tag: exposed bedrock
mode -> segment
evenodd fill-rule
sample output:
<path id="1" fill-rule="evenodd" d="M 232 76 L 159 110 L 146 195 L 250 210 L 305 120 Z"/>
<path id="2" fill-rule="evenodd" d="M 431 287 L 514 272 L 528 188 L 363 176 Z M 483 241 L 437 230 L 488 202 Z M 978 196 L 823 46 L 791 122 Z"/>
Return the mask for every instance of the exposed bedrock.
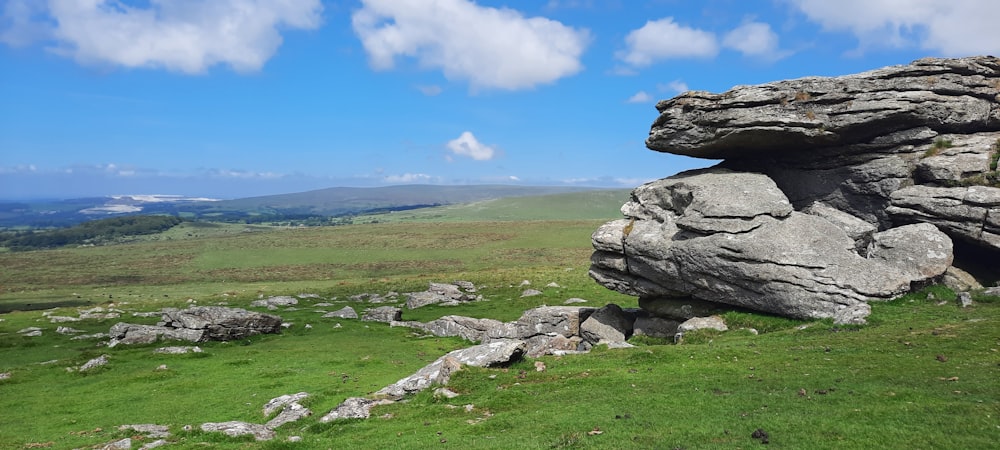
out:
<path id="1" fill-rule="evenodd" d="M 850 323 L 864 317 L 869 299 L 888 299 L 930 282 L 940 281 L 950 266 L 979 268 L 988 283 L 1000 281 L 1000 272 L 994 262 L 1000 251 L 1000 58 L 986 56 L 950 59 L 926 58 L 910 63 L 842 77 L 811 77 L 735 88 L 723 93 L 691 92 L 660 102 L 646 144 L 655 151 L 723 161 L 712 168 L 680 174 L 637 187 L 622 211 L 626 218 L 605 224 L 593 234 L 592 277 L 607 288 L 640 297 L 640 305 L 654 315 L 675 309 L 675 305 L 731 305 L 795 317 L 833 317 Z M 954 238 L 963 252 L 955 255 Z"/>
<path id="2" fill-rule="evenodd" d="M 773 182 L 765 175 L 711 169 L 683 173 L 638 187 L 622 210 L 629 218 L 606 223 L 592 235 L 596 250 L 592 257 L 591 276 L 601 284 L 616 291 L 645 298 L 686 297 L 801 318 L 834 317 L 849 310 L 867 309 L 866 301 L 871 298 L 890 298 L 910 290 L 911 285 L 942 275 L 952 262 L 952 243 L 949 237 L 930 224 L 911 225 L 872 235 L 862 255 L 846 228 L 821 216 L 797 212 Z"/>

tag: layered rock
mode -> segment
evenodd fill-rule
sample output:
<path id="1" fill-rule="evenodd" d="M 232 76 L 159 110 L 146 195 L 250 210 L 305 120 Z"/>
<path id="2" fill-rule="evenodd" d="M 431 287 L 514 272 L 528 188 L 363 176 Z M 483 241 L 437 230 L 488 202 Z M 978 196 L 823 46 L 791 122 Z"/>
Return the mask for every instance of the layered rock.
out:
<path id="1" fill-rule="evenodd" d="M 1000 253 L 1000 174 L 996 168 L 1000 149 L 1000 59 L 992 57 L 919 60 L 911 64 L 835 78 L 812 77 L 753 86 L 738 86 L 725 93 L 689 92 L 657 104 L 659 113 L 646 142 L 651 150 L 723 161 L 713 169 L 684 173 L 638 187 L 622 210 L 626 218 L 607 223 L 595 232 L 591 276 L 605 287 L 639 297 L 653 315 L 672 304 L 703 301 L 798 317 L 835 317 L 848 322 L 863 320 L 869 299 L 887 299 L 939 278 L 953 262 L 952 237 Z"/>
<path id="2" fill-rule="evenodd" d="M 183 310 L 167 309 L 163 311 L 161 321 L 156 325 L 143 325 L 120 322 L 111 327 L 109 334 L 110 339 L 109 346 L 113 347 L 120 344 L 142 344 L 151 343 L 161 340 L 181 340 L 193 342 L 237 340 L 260 334 L 279 333 L 281 328 L 281 318 L 274 315 L 258 313 L 236 308 L 213 306 L 187 308 Z"/>

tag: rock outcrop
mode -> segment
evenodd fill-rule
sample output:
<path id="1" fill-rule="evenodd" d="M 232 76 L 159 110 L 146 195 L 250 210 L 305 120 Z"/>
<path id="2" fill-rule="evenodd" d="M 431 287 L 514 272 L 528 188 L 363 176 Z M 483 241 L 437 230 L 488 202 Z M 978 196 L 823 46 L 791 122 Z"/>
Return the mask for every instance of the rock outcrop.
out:
<path id="1" fill-rule="evenodd" d="M 109 346 L 113 347 L 120 344 L 143 344 L 152 343 L 162 339 L 167 340 L 183 340 L 193 342 L 237 340 L 260 334 L 279 333 L 281 328 L 281 318 L 274 315 L 253 312 L 242 309 L 216 306 L 199 306 L 182 310 L 172 309 L 165 309 L 162 314 L 162 320 L 156 325 L 140 325 L 121 322 L 114 325 L 109 332 L 110 341 Z"/>
<path id="2" fill-rule="evenodd" d="M 996 172 L 1000 149 L 1000 59 L 992 57 L 919 60 L 911 64 L 835 78 L 812 77 L 753 86 L 738 86 L 725 93 L 689 92 L 657 104 L 658 115 L 646 143 L 651 150 L 723 161 L 713 168 L 679 174 L 638 187 L 621 210 L 626 218 L 607 223 L 594 232 L 591 277 L 610 289 L 640 297 L 640 305 L 652 313 L 677 310 L 669 305 L 726 305 L 801 318 L 833 317 L 853 324 L 864 320 L 870 299 L 888 299 L 940 278 L 955 261 L 953 238 L 1000 255 L 1000 173 Z"/>

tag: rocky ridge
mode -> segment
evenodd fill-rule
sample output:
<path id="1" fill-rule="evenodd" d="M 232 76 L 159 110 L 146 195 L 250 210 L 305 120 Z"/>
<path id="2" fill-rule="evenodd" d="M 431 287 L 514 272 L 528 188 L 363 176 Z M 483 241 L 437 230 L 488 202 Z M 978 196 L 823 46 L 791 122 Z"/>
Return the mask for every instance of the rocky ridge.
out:
<path id="1" fill-rule="evenodd" d="M 737 86 L 722 94 L 694 91 L 657 103 L 658 116 L 645 143 L 655 151 L 724 161 L 711 168 L 682 173 L 637 187 L 622 209 L 625 219 L 609 222 L 594 232 L 591 277 L 607 288 L 640 297 L 640 305 L 652 312 L 675 302 L 707 302 L 801 318 L 832 318 L 843 323 L 863 322 L 870 299 L 889 299 L 926 284 L 980 263 L 955 252 L 957 244 L 976 247 L 995 258 L 1000 252 L 1000 96 L 1000 59 L 992 56 L 951 59 L 927 58 L 915 62 L 842 77 L 811 77 L 752 86 Z"/>

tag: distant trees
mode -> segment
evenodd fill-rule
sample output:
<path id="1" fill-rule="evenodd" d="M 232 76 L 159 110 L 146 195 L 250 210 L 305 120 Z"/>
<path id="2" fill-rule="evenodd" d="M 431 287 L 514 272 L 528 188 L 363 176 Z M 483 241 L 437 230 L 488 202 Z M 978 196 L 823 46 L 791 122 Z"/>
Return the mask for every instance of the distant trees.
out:
<path id="1" fill-rule="evenodd" d="M 152 234 L 158 233 L 169 229 L 184 221 L 179 217 L 163 215 L 138 215 L 95 220 L 82 223 L 71 227 L 53 230 L 10 232 L 0 237 L 0 246 L 17 251 L 62 247 L 68 245 L 77 245 L 112 241 L 123 237 Z"/>

